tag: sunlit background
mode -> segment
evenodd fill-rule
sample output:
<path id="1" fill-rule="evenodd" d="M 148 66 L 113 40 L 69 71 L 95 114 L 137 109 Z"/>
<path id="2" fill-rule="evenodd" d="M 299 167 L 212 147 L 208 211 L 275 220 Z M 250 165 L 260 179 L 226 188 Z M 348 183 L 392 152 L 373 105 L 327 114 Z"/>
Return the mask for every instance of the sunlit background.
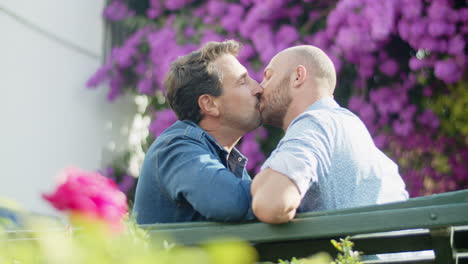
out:
<path id="1" fill-rule="evenodd" d="M 105 2 L 92 0 L 74 1 L 48 0 L 39 1 L 19 0 L 0 0 L 0 30 L 2 34 L 0 44 L 0 85 L 2 93 L 0 105 L 0 157 L 1 171 L 0 196 L 15 200 L 31 212 L 52 213 L 52 208 L 39 196 L 43 192 L 51 190 L 58 172 L 65 167 L 73 165 L 90 170 L 99 169 L 108 161 L 112 152 L 126 149 L 128 132 L 136 109 L 132 98 L 123 98 L 113 104 L 106 103 L 105 90 L 90 91 L 85 88 L 86 81 L 102 63 L 106 40 L 104 22 L 101 15 Z"/>
<path id="2" fill-rule="evenodd" d="M 274 54 L 291 45 L 310 44 L 322 48 L 332 59 L 338 72 L 337 102 L 359 115 L 369 129 L 377 146 L 399 164 L 400 170 L 412 197 L 468 188 L 468 107 L 467 66 L 468 7 L 466 1 L 432 0 L 366 0 L 313 0 L 303 1 L 281 0 L 214 0 L 204 1 L 184 0 L 170 1 L 148 0 L 73 1 L 51 0 L 36 1 L 18 0 L 0 0 L 0 86 L 3 93 L 0 109 L 1 124 L 0 145 L 1 175 L 0 196 L 15 200 L 32 212 L 52 213 L 52 209 L 40 197 L 40 193 L 50 189 L 58 172 L 71 164 L 87 170 L 97 170 L 116 181 L 120 189 L 128 194 L 130 204 L 144 153 L 153 140 L 177 119 L 164 100 L 164 88 L 161 83 L 171 61 L 211 40 L 237 39 L 245 45 L 238 57 L 253 77 L 260 81 L 262 70 Z M 281 131 L 270 128 L 260 128 L 244 137 L 238 147 L 249 159 L 248 168 L 253 176 L 282 136 Z"/>

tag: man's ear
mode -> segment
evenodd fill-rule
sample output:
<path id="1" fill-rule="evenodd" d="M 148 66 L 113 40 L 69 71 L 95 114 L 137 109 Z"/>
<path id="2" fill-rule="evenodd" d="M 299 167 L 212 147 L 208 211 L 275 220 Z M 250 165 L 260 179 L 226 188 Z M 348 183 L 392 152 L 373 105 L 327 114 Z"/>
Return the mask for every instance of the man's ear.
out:
<path id="1" fill-rule="evenodd" d="M 293 77 L 294 77 L 293 83 L 293 87 L 300 87 L 305 81 L 307 77 L 307 72 L 306 68 L 302 65 L 298 65 L 295 69 Z"/>
<path id="2" fill-rule="evenodd" d="M 217 102 L 213 96 L 206 94 L 204 94 L 198 97 L 198 104 L 203 115 L 206 115 L 218 117 L 220 114 L 219 108 Z"/>

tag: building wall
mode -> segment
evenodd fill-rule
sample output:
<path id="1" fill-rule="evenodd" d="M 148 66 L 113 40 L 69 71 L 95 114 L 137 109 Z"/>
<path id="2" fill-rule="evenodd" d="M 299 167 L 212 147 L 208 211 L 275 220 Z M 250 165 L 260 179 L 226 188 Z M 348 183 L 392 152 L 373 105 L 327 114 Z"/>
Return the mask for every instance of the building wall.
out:
<path id="1" fill-rule="evenodd" d="M 24 0 L 0 0 L 0 172 L 0 196 L 15 200 L 28 210 L 47 214 L 55 212 L 41 197 L 40 193 L 52 191 L 58 171 L 72 164 L 91 171 L 100 168 L 105 160 L 110 160 L 109 154 L 112 145 L 122 146 L 126 140 L 127 127 L 130 123 L 134 106 L 128 97 L 111 104 L 107 103 L 105 97 L 107 87 L 91 90 L 85 88 L 85 82 L 100 65 L 103 53 L 104 25 L 101 16 L 104 1 L 88 0 L 42 0 L 38 1 Z M 73 45 L 80 47 L 89 54 L 73 49 Z M 33 26 L 22 23 L 22 19 L 27 20 Z M 73 44 L 72 46 L 60 42 L 60 39 Z"/>

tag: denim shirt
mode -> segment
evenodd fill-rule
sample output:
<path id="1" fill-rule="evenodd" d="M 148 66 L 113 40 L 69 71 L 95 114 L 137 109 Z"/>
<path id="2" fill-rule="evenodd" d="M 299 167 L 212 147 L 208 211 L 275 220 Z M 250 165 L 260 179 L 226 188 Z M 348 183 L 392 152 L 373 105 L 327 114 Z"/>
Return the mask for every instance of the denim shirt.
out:
<path id="1" fill-rule="evenodd" d="M 250 192 L 251 178 L 247 173 L 245 167 L 247 159 L 234 148 L 230 154 L 209 134 L 193 122 L 187 121 L 177 121 L 157 138 L 148 150 L 143 163 L 136 191 L 134 208 L 132 214 L 136 216 L 137 224 L 163 223 L 197 221 L 241 221 L 254 219 L 251 207 L 251 196 Z"/>

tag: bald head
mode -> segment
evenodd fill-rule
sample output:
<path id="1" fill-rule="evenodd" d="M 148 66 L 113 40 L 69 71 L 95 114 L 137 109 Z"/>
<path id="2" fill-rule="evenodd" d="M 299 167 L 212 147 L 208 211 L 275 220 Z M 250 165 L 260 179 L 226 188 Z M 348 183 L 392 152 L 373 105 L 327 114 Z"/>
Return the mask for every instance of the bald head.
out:
<path id="1" fill-rule="evenodd" d="M 286 49 L 275 55 L 265 69 L 263 79 L 261 85 L 264 88 L 262 98 L 262 116 L 264 124 L 282 127 L 285 131 L 290 123 L 296 116 L 305 111 L 310 105 L 324 97 L 333 97 L 333 93 L 336 85 L 336 73 L 332 62 L 328 56 L 320 49 L 312 46 L 305 45 L 301 46 L 297 46 Z"/>
<path id="2" fill-rule="evenodd" d="M 276 55 L 277 56 L 283 58 L 287 62 L 287 66 L 285 65 L 289 70 L 299 65 L 303 65 L 306 69 L 311 79 L 316 85 L 317 88 L 329 93 L 332 96 L 336 85 L 336 72 L 332 61 L 322 50 L 316 47 L 308 45 L 300 45 L 302 46 L 297 46 L 286 49 Z"/>

